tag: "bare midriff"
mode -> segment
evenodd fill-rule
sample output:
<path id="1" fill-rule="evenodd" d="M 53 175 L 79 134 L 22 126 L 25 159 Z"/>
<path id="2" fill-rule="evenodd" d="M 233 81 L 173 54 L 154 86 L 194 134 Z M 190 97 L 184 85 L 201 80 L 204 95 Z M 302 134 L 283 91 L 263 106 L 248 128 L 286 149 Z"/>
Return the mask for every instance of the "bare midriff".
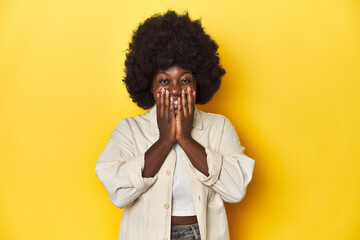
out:
<path id="1" fill-rule="evenodd" d="M 197 219 L 196 215 L 194 216 L 172 216 L 171 219 L 171 225 L 188 225 L 193 224 L 198 222 Z"/>

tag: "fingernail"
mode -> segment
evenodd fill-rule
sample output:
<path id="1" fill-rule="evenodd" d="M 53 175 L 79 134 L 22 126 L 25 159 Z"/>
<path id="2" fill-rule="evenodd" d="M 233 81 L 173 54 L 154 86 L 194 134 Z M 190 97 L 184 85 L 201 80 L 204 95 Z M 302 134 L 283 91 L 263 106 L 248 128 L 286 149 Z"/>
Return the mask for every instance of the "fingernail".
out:
<path id="1" fill-rule="evenodd" d="M 166 91 L 166 95 L 169 95 L 169 91 L 167 89 Z"/>
<path id="2" fill-rule="evenodd" d="M 195 90 L 194 92 L 193 90 L 193 96 L 197 95 L 196 94 Z"/>

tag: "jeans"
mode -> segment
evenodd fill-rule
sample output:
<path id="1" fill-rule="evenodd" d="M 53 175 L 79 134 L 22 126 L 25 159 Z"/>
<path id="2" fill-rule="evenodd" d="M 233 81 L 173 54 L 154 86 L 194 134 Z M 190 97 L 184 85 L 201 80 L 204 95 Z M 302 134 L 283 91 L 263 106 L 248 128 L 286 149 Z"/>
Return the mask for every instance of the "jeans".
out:
<path id="1" fill-rule="evenodd" d="M 171 228 L 171 240 L 201 240 L 200 236 L 200 232 L 199 228 L 198 223 L 194 223 L 196 224 L 184 225 L 172 225 Z"/>

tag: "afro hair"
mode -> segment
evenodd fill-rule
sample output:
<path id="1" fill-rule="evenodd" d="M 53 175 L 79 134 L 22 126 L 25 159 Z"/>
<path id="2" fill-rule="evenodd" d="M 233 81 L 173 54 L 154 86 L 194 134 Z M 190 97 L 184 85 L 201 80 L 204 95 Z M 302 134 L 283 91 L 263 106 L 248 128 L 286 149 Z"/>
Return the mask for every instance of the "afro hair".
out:
<path id="1" fill-rule="evenodd" d="M 138 27 L 133 33 L 132 39 L 127 50 L 124 73 L 125 71 L 125 76 L 123 80 L 133 102 L 143 109 L 149 109 L 155 104 L 155 100 L 151 91 L 152 81 L 157 70 L 165 70 L 172 66 L 177 65 L 184 69 L 191 71 L 196 81 L 197 96 L 196 101 L 197 104 L 204 104 L 208 102 L 219 88 L 221 83 L 221 78 L 226 72 L 219 62 L 218 45 L 209 35 L 205 33 L 200 20 L 191 21 L 187 11 L 184 15 L 180 15 L 170 9 L 164 15 L 156 14 L 147 19 L 142 23 Z"/>

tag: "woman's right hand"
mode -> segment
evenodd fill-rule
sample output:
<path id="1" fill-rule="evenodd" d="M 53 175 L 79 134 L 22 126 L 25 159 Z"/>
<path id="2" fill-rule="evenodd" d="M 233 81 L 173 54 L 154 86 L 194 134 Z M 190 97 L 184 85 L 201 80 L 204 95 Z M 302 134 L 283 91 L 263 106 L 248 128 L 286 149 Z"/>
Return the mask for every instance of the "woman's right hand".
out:
<path id="1" fill-rule="evenodd" d="M 171 143 L 173 146 L 176 142 L 176 123 L 175 116 L 173 99 L 170 96 L 169 91 L 163 88 L 161 88 L 159 92 L 158 92 L 156 96 L 157 114 L 157 122 L 160 135 L 159 140 L 161 141 L 165 141 Z"/>

